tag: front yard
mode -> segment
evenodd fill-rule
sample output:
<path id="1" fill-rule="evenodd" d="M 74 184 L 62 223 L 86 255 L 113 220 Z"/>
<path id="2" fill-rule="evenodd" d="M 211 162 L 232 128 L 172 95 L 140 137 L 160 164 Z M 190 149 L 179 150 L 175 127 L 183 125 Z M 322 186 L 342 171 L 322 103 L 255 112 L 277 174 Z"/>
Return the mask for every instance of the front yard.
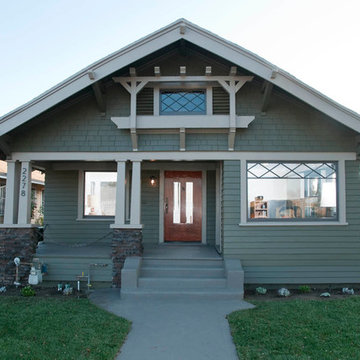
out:
<path id="1" fill-rule="evenodd" d="M 114 359 L 129 332 L 131 324 L 127 321 L 98 308 L 85 299 L 67 298 L 42 298 L 0 297 L 0 359 L 28 359 L 45 360 L 96 359 Z"/>
<path id="2" fill-rule="evenodd" d="M 229 322 L 239 358 L 243 360 L 248 359 L 254 360 L 259 359 L 311 359 L 332 360 L 336 359 L 343 360 L 347 359 L 352 360 L 360 358 L 360 297 L 353 297 L 341 300 L 299 300 L 277 301 L 252 301 L 257 307 L 250 310 L 234 312 L 228 316 Z"/>

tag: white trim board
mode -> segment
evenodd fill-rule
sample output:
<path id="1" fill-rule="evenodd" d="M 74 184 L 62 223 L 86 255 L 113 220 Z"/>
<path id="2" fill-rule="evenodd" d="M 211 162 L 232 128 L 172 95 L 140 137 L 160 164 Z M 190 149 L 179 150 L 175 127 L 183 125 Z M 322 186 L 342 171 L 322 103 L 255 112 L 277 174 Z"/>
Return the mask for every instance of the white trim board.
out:
<path id="1" fill-rule="evenodd" d="M 123 160 L 138 161 L 142 160 L 147 161 L 161 160 L 174 161 L 190 161 L 213 160 L 245 160 L 268 161 L 272 160 L 277 161 L 307 161 L 314 160 L 323 161 L 356 160 L 356 152 L 253 152 L 203 151 L 188 151 L 184 152 L 176 151 L 172 152 L 168 151 L 158 152 L 141 152 L 136 152 L 15 152 L 11 155 L 12 160 L 25 161 L 118 161 Z"/>
<path id="2" fill-rule="evenodd" d="M 136 129 L 177 129 L 181 128 L 192 129 L 210 128 L 211 129 L 224 129 L 229 127 L 229 123 L 230 115 L 161 115 L 157 116 L 145 115 L 138 115 L 136 118 Z M 116 125 L 118 129 L 131 129 L 131 116 L 126 117 L 111 117 L 111 121 Z M 249 124 L 255 119 L 255 116 L 235 116 L 235 128 L 248 128 Z"/>
<path id="3" fill-rule="evenodd" d="M 360 115 L 341 105 L 300 81 L 288 73 L 253 53 L 206 30 L 184 19 L 180 19 L 149 35 L 98 61 L 75 74 L 34 99 L 0 118 L 0 136 L 3 135 L 85 88 L 110 75 L 116 71 L 127 66 L 133 62 L 146 56 L 176 41 L 183 39 L 224 58 L 277 86 L 334 119 L 360 133 Z M 88 72 L 92 74 L 91 79 Z"/>

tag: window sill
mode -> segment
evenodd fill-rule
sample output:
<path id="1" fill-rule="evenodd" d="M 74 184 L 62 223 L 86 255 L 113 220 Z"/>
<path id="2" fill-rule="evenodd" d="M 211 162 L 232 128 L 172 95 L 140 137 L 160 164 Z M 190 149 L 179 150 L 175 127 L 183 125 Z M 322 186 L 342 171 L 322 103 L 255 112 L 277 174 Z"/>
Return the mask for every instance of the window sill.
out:
<path id="1" fill-rule="evenodd" d="M 241 227 L 267 227 L 282 226 L 280 227 L 289 226 L 347 226 L 348 224 L 347 222 L 331 221 L 324 221 L 322 222 L 255 222 L 239 223 L 238 225 Z"/>

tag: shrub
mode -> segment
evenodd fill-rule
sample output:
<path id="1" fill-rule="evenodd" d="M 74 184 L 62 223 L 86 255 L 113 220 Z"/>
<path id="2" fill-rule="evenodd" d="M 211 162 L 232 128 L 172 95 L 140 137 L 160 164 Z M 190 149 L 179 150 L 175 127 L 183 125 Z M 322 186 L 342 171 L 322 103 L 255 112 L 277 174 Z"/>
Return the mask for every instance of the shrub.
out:
<path id="1" fill-rule="evenodd" d="M 35 296 L 35 290 L 29 285 L 21 289 L 21 295 L 25 297 Z"/>
<path id="2" fill-rule="evenodd" d="M 311 290 L 310 286 L 306 285 L 300 285 L 298 289 L 300 293 L 310 293 L 311 291 Z"/>
<path id="3" fill-rule="evenodd" d="M 265 295 L 267 293 L 267 289 L 263 287 L 257 287 L 256 289 L 256 293 L 259 295 Z"/>

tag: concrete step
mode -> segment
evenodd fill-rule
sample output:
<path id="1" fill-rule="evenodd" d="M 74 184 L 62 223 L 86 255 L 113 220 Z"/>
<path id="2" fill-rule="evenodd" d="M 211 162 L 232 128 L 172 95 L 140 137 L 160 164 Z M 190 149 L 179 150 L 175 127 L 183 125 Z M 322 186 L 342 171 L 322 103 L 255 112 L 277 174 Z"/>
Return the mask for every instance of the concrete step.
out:
<path id="1" fill-rule="evenodd" d="M 239 290 L 206 288 L 202 289 L 190 289 L 186 290 L 182 289 L 146 289 L 138 288 L 133 290 L 127 289 L 121 289 L 120 294 L 122 299 L 141 298 L 147 297 L 152 299 L 157 298 L 161 299 L 170 298 L 182 299 L 197 298 L 201 299 L 203 298 L 217 300 L 243 300 L 243 291 Z"/>
<path id="2" fill-rule="evenodd" d="M 206 259 L 201 258 L 187 259 L 180 258 L 176 259 L 160 258 L 152 258 L 144 257 L 142 260 L 142 266 L 146 267 L 155 266 L 189 266 L 193 267 L 200 266 L 204 266 L 211 267 L 209 266 L 219 267 L 223 267 L 223 261 L 220 257 L 219 259 L 215 258 L 204 258 Z"/>
<path id="3" fill-rule="evenodd" d="M 163 277 L 139 277 L 138 281 L 138 285 L 140 289 L 150 289 L 154 290 L 169 289 L 175 289 L 185 291 L 196 289 L 222 289 L 226 288 L 226 278 L 195 278 L 171 277 L 167 278 Z"/>
<path id="4" fill-rule="evenodd" d="M 171 266 L 142 266 L 140 273 L 140 277 L 174 277 L 205 278 L 225 278 L 225 272 L 223 266 L 210 267 L 204 266 Z"/>

